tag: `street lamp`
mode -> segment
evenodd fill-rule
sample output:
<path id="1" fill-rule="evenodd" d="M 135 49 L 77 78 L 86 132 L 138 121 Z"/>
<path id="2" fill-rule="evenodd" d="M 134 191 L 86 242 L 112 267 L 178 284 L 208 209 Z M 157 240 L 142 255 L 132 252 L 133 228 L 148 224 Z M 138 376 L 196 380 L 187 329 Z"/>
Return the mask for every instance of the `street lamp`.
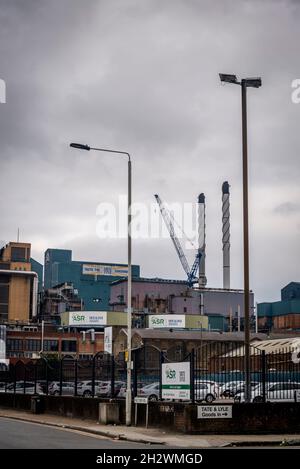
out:
<path id="1" fill-rule="evenodd" d="M 245 370 L 246 374 L 245 379 L 245 401 L 250 403 L 251 397 L 251 384 L 250 361 L 250 300 L 249 277 L 249 232 L 248 209 L 248 160 L 247 137 L 247 87 L 258 88 L 262 85 L 261 78 L 257 77 L 253 78 L 246 78 L 238 81 L 236 75 L 226 74 L 219 74 L 221 82 L 226 83 L 236 84 L 241 86 L 242 116 L 242 142 L 243 164 L 243 233 L 244 255 L 244 331 L 245 353 Z"/>
<path id="2" fill-rule="evenodd" d="M 132 328 L 132 320 L 131 297 L 132 282 L 131 261 L 131 209 L 132 187 L 132 179 L 131 158 L 129 153 L 127 152 L 108 149 L 91 147 L 87 145 L 76 143 L 71 143 L 70 147 L 82 150 L 90 151 L 91 150 L 124 155 L 128 158 L 128 221 L 127 225 L 128 227 L 127 231 L 128 245 L 128 263 L 127 308 L 127 347 L 128 351 L 127 370 L 127 380 L 126 403 L 126 425 L 131 425 L 132 392 L 131 389 L 131 350 Z"/>

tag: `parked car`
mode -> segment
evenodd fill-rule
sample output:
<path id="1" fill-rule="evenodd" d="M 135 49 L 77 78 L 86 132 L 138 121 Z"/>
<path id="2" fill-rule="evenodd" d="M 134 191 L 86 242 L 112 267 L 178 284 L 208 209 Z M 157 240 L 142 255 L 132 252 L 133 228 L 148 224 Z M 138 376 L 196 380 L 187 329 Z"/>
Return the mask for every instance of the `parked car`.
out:
<path id="1" fill-rule="evenodd" d="M 144 397 L 148 397 L 148 400 L 151 401 L 157 401 L 159 398 L 159 382 L 155 382 L 142 387 L 139 391 L 139 396 Z"/>
<path id="2" fill-rule="evenodd" d="M 62 395 L 74 395 L 75 391 L 75 387 L 73 382 L 69 382 L 63 381 L 62 384 Z M 50 384 L 48 388 L 48 391 L 50 395 L 60 395 L 60 383 L 59 381 L 55 381 Z"/>
<path id="3" fill-rule="evenodd" d="M 214 395 L 219 396 L 220 392 L 220 388 L 219 383 L 216 382 L 216 381 L 201 379 L 195 381 L 195 386 L 199 383 L 207 384 L 211 386 Z"/>
<path id="4" fill-rule="evenodd" d="M 4 382 L 0 382 L 0 393 L 3 392 L 5 392 L 6 383 Z"/>
<path id="5" fill-rule="evenodd" d="M 243 382 L 239 385 L 237 385 L 237 386 L 234 390 L 234 394 L 232 393 L 233 394 L 229 397 L 234 397 L 239 394 L 245 392 L 245 382 Z M 256 388 L 259 384 L 259 382 L 254 381 L 250 383 L 251 389 L 252 389 Z"/>
<path id="6" fill-rule="evenodd" d="M 196 382 L 194 387 L 195 391 L 195 401 L 200 402 L 204 401 L 208 403 L 212 403 L 217 397 L 217 395 L 214 384 L 207 383 L 203 382 Z"/>
<path id="7" fill-rule="evenodd" d="M 83 382 L 79 382 L 77 388 L 77 395 L 80 396 L 87 397 L 91 397 L 92 395 L 92 381 L 81 381 Z M 96 396 L 103 382 L 99 380 L 95 380 L 94 396 L 95 394 Z"/>
<path id="8" fill-rule="evenodd" d="M 224 383 L 219 387 L 220 397 L 226 397 L 224 398 L 234 397 L 237 391 L 244 383 L 243 381 L 230 381 Z"/>
<path id="9" fill-rule="evenodd" d="M 267 402 L 293 402 L 295 398 L 295 391 L 300 391 L 300 382 L 274 382 L 272 383 L 266 383 L 266 388 L 265 398 Z M 251 391 L 251 402 L 259 403 L 264 401 L 263 392 L 263 387 L 261 383 L 255 387 Z M 245 402 L 245 392 L 240 392 L 235 397 L 235 402 Z"/>
<path id="10" fill-rule="evenodd" d="M 111 381 L 103 381 L 99 387 L 96 394 L 99 397 L 111 397 Z M 115 381 L 114 386 L 114 397 L 118 396 L 120 390 L 124 383 L 123 381 Z"/>
<path id="11" fill-rule="evenodd" d="M 14 384 L 15 383 L 10 383 L 7 387 L 7 392 L 9 393 L 26 394 L 44 394 L 43 390 L 39 383 L 36 383 L 36 387 L 34 382 L 25 382 L 25 388 L 24 387 L 24 381 L 18 381 Z"/>
<path id="12" fill-rule="evenodd" d="M 125 398 L 126 396 L 126 391 L 127 387 L 125 383 L 121 386 L 121 387 L 117 396 L 119 398 Z M 137 386 L 137 393 L 139 396 L 140 392 L 140 390 L 146 385 L 143 383 L 138 383 Z M 133 388 L 132 391 L 133 393 Z"/>

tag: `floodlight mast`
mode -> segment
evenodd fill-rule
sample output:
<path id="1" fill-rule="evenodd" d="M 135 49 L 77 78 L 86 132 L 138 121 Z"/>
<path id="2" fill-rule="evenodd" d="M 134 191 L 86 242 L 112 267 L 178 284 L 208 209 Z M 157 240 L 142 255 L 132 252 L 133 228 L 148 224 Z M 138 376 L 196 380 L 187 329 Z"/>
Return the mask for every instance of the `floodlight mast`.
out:
<path id="1" fill-rule="evenodd" d="M 236 75 L 224 74 L 219 74 L 221 82 L 226 83 L 233 83 L 241 86 L 242 114 L 242 143 L 243 165 L 243 234 L 244 266 L 244 334 L 245 356 L 245 402 L 251 402 L 251 368 L 250 345 L 250 298 L 249 275 L 249 227 L 248 204 L 248 155 L 247 132 L 247 87 L 259 88 L 262 84 L 262 81 L 260 77 L 245 78 L 238 81 Z"/>

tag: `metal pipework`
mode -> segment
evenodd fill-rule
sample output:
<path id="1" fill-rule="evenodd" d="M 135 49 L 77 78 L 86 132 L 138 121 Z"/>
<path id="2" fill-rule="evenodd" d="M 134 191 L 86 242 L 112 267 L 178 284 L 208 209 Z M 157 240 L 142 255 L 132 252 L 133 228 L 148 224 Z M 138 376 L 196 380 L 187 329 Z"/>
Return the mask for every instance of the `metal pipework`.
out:
<path id="1" fill-rule="evenodd" d="M 226 180 L 222 185 L 222 233 L 223 255 L 223 289 L 230 289 L 230 213 L 229 190 L 229 185 Z"/>
<path id="2" fill-rule="evenodd" d="M 198 249 L 201 255 L 199 266 L 199 287 L 203 289 L 206 285 L 207 281 L 205 273 L 206 241 L 206 234 L 205 211 L 205 196 L 202 192 L 198 197 Z"/>

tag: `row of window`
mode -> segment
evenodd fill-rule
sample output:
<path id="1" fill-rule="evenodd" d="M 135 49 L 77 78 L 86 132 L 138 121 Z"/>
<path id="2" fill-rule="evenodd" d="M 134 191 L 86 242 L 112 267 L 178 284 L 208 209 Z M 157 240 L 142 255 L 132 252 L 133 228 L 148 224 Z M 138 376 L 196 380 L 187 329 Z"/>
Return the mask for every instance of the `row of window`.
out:
<path id="1" fill-rule="evenodd" d="M 42 344 L 40 339 L 7 339 L 7 351 L 28 351 L 37 352 L 41 351 Z M 47 339 L 43 341 L 43 352 L 59 352 L 59 340 L 49 340 Z M 61 340 L 61 352 L 76 352 L 77 348 L 77 340 Z"/>

